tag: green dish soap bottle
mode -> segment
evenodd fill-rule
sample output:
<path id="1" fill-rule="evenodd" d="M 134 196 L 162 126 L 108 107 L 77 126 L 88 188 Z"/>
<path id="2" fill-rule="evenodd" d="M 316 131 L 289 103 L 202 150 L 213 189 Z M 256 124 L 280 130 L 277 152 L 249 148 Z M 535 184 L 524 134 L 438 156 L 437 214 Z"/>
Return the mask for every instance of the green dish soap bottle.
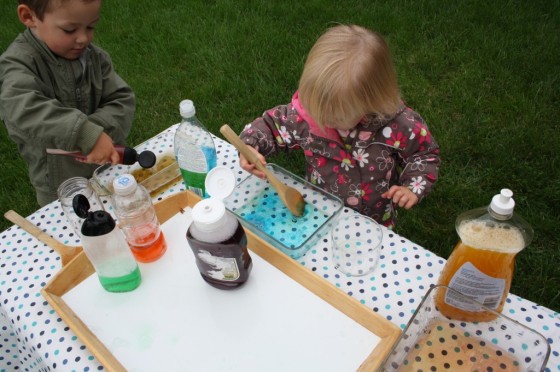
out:
<path id="1" fill-rule="evenodd" d="M 180 112 L 182 119 L 180 124 L 176 131 L 174 139 L 174 145 L 176 158 L 187 190 L 192 191 L 202 198 L 208 198 L 205 188 L 205 180 L 208 172 L 216 166 L 216 151 L 214 142 L 210 133 L 202 123 L 198 119 L 193 101 L 189 100 L 183 100 L 180 104 Z"/>

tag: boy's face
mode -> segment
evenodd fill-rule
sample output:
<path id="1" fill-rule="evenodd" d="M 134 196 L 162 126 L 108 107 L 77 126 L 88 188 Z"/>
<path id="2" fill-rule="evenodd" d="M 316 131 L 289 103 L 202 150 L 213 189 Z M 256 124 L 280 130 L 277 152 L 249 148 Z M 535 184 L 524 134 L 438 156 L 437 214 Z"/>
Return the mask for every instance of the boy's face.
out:
<path id="1" fill-rule="evenodd" d="M 34 13 L 28 8 L 29 13 L 27 17 L 23 16 L 20 9 L 18 9 L 22 22 L 32 30 L 36 36 L 46 44 L 53 53 L 63 58 L 71 60 L 78 58 L 92 41 L 94 33 L 94 29 L 99 19 L 101 4 L 101 0 L 96 0 L 87 2 L 80 0 L 71 0 L 62 2 L 55 0 L 44 15 L 43 20 L 39 20 Z M 20 5 L 20 7 L 25 7 L 25 5 Z M 24 14 L 27 10 L 23 9 Z"/>

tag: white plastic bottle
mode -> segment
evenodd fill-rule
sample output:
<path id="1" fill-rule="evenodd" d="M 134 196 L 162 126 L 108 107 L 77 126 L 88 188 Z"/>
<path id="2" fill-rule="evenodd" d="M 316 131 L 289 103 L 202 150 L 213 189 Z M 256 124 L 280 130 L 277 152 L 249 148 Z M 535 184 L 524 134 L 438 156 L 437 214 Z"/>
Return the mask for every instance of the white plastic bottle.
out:
<path id="1" fill-rule="evenodd" d="M 150 196 L 148 192 L 143 186 L 138 184 L 133 176 L 129 174 L 124 174 L 114 179 L 113 184 L 114 193 L 112 197 L 112 201 L 119 224 L 124 234 L 132 252 L 137 261 L 144 262 L 152 262 L 160 258 L 165 252 L 167 248 L 166 242 L 163 234 Z"/>
<path id="2" fill-rule="evenodd" d="M 197 266 L 203 279 L 215 288 L 224 289 L 232 289 L 243 285 L 247 280 L 252 268 L 252 261 L 247 248 L 247 238 L 243 228 L 235 216 L 225 208 L 222 199 L 226 197 L 232 192 L 235 185 L 235 177 L 229 169 L 222 167 L 216 167 L 209 173 L 206 183 L 210 197 L 198 202 L 192 209 L 192 222 L 187 232 L 187 240 L 195 256 Z"/>
<path id="3" fill-rule="evenodd" d="M 186 188 L 194 192 L 203 198 L 207 197 L 205 189 L 205 181 L 207 173 L 216 166 L 216 149 L 211 134 L 197 118 L 194 103 L 190 100 L 183 100 L 180 104 L 180 112 L 182 119 L 181 123 L 177 129 L 175 134 L 174 143 L 175 153 L 179 167 L 181 171 Z"/>
<path id="4" fill-rule="evenodd" d="M 104 289 L 110 292 L 127 292 L 133 290 L 141 284 L 141 273 L 123 235 L 110 214 L 102 210 L 90 211 L 90 205 L 88 200 L 83 194 L 76 194 L 73 199 L 73 211 L 84 220 L 81 230 L 83 247 L 85 253 L 97 272 L 98 278 Z"/>

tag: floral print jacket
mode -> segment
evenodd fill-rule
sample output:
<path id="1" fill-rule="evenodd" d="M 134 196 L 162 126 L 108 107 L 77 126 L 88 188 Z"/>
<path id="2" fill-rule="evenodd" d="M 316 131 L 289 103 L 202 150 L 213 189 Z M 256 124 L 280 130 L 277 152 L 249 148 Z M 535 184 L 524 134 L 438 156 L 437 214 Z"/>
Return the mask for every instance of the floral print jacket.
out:
<path id="1" fill-rule="evenodd" d="M 404 185 L 417 194 L 420 200 L 431 191 L 433 185 L 437 178 L 440 161 L 439 154 L 439 147 L 420 115 L 403 104 L 395 116 L 381 119 L 375 115 L 368 115 L 351 131 L 341 131 L 327 128 L 321 129 L 301 105 L 296 91 L 290 104 L 278 106 L 267 111 L 245 127 L 240 136 L 244 142 L 258 149 L 265 157 L 280 151 L 303 149 L 306 161 L 306 177 L 308 181 L 341 198 L 346 206 L 372 218 L 378 222 L 390 228 L 395 227 L 396 209 L 391 200 L 382 198 L 381 194 L 388 190 L 392 185 Z"/>

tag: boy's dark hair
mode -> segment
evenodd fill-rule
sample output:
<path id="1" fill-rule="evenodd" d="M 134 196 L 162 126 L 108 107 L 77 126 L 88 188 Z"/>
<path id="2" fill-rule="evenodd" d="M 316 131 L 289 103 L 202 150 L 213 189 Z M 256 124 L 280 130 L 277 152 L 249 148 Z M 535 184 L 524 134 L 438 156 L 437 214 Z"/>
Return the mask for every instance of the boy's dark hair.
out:
<path id="1" fill-rule="evenodd" d="M 46 12 L 54 1 L 52 0 L 18 0 L 19 4 L 27 5 L 35 14 L 38 18 L 38 19 L 42 21 Z M 55 0 L 60 4 L 69 0 Z M 82 0 L 85 2 L 89 2 L 94 0 Z"/>
<path id="2" fill-rule="evenodd" d="M 42 21 L 45 13 L 47 9 L 50 4 L 50 0 L 18 0 L 19 5 L 23 4 L 26 5 L 35 13 L 38 18 Z"/>

